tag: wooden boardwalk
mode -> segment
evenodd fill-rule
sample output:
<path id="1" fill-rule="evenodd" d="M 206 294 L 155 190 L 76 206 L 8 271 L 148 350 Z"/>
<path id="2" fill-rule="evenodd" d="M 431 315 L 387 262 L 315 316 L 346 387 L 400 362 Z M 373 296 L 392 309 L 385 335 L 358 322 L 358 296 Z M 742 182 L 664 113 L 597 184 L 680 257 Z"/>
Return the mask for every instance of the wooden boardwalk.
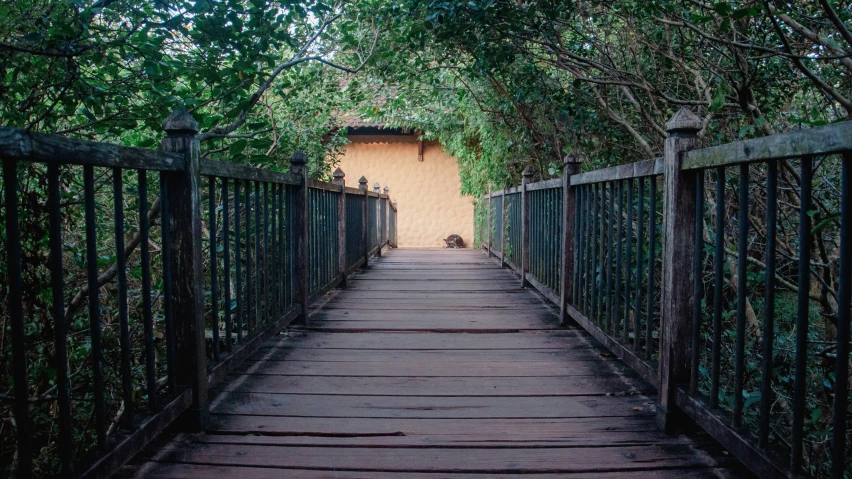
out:
<path id="1" fill-rule="evenodd" d="M 209 426 L 204 434 L 179 434 L 134 468 L 138 478 L 385 478 L 389 477 L 444 478 L 531 475 L 538 477 L 614 477 L 647 478 L 749 477 L 721 450 L 705 438 L 665 436 L 654 424 L 653 390 L 579 328 L 559 328 L 553 309 L 535 293 L 521 289 L 515 276 L 477 250 L 394 250 L 349 282 L 349 289 L 331 292 L 323 303 L 315 306 L 307 331 L 291 330 L 270 340 L 216 392 Z"/>

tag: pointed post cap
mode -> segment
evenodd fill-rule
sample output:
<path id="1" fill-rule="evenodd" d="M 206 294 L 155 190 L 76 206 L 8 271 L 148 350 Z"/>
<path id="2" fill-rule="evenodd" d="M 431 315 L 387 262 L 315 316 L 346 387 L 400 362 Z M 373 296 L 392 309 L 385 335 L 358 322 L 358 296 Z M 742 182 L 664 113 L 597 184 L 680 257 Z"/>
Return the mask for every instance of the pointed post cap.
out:
<path id="1" fill-rule="evenodd" d="M 525 167 L 522 173 L 522 176 L 525 177 L 532 177 L 533 175 L 533 169 L 531 165 L 529 165 Z"/>
<path id="2" fill-rule="evenodd" d="M 678 133 L 690 133 L 694 134 L 701 130 L 703 126 L 703 123 L 701 119 L 687 107 L 682 107 L 666 124 L 666 130 L 669 134 Z"/>
<path id="3" fill-rule="evenodd" d="M 298 165 L 303 165 L 307 163 L 307 156 L 301 149 L 297 150 L 291 155 L 290 160 L 291 164 Z"/>
<path id="4" fill-rule="evenodd" d="M 578 163 L 582 163 L 583 162 L 582 157 L 572 150 L 572 151 L 567 154 L 563 159 L 564 164 Z"/>
<path id="5" fill-rule="evenodd" d="M 345 173 L 343 171 L 340 167 L 337 167 L 333 173 L 333 178 L 337 179 L 338 178 L 343 178 L 345 177 Z"/>
<path id="6" fill-rule="evenodd" d="M 179 133 L 187 133 L 194 134 L 199 132 L 199 124 L 190 113 L 183 109 L 173 111 L 163 122 L 162 125 L 163 130 L 170 134 Z"/>
<path id="7" fill-rule="evenodd" d="M 379 192 L 381 187 L 379 183 L 377 181 L 375 184 L 374 182 L 373 188 L 374 192 L 378 193 Z"/>
<path id="8" fill-rule="evenodd" d="M 366 190 L 368 181 L 365 176 L 363 176 L 358 180 L 359 186 L 359 188 Z"/>
<path id="9" fill-rule="evenodd" d="M 383 190 L 383 192 L 386 196 L 389 192 L 389 187 L 386 185 Z"/>

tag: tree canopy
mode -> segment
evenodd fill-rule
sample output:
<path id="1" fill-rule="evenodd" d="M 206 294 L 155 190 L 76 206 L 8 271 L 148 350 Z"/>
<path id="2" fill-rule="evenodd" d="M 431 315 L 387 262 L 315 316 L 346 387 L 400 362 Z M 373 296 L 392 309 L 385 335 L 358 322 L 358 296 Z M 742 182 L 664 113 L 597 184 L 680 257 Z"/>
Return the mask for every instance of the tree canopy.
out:
<path id="1" fill-rule="evenodd" d="M 812 2 L 663 0 L 524 2 L 492 0 L 312 1 L 225 0 L 160 2 L 23 0 L 0 5 L 0 121 L 7 125 L 151 147 L 157 142 L 160 121 L 174 108 L 186 108 L 201 120 L 207 156 L 286 169 L 286 156 L 297 147 L 310 153 L 317 176 L 327 173 L 346 141 L 340 128 L 342 115 L 356 114 L 419 130 L 424 137 L 437 140 L 461 163 L 464 193 L 479 193 L 489 186 L 517 182 L 523 166 L 533 165 L 539 178 L 558 174 L 562 157 L 573 149 L 595 165 L 618 163 L 659 155 L 666 121 L 681 105 L 692 108 L 705 119 L 704 143 L 711 144 L 852 118 L 850 3 L 844 0 L 821 0 Z"/>

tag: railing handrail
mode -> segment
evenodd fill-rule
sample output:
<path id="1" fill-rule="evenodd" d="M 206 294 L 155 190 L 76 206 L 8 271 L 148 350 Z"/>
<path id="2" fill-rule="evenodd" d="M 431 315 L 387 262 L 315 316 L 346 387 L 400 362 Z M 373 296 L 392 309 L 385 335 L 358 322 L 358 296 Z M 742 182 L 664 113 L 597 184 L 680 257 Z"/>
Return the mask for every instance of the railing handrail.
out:
<path id="1" fill-rule="evenodd" d="M 81 165 L 162 171 L 179 171 L 185 168 L 184 158 L 180 155 L 151 149 L 132 147 L 35 132 L 16 128 L 0 126 L 0 149 L 6 158 L 31 162 Z"/>

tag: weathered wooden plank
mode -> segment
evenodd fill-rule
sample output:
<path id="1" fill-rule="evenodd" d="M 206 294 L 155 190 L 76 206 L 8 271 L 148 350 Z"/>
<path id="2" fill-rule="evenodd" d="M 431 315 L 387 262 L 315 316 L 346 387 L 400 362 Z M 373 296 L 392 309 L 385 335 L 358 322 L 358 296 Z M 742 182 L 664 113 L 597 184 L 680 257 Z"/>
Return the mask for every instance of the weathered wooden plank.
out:
<path id="1" fill-rule="evenodd" d="M 587 334 L 578 330 L 558 330 L 543 332 L 528 332 L 513 334 L 452 334 L 430 333 L 384 333 L 380 334 L 364 333 L 341 334 L 335 333 L 313 333 L 303 334 L 296 332 L 288 340 L 297 341 L 300 348 L 363 349 L 424 350 L 475 350 L 550 349 L 556 347 L 569 347 L 578 340 L 587 341 Z"/>
<path id="2" fill-rule="evenodd" d="M 275 447 L 222 443 L 181 443 L 166 451 L 159 460 L 170 462 L 184 462 L 228 465 L 280 467 L 289 468 L 311 468 L 321 470 L 335 470 L 339 469 L 406 473 L 411 472 L 477 472 L 490 474 L 544 472 L 556 473 L 577 472 L 632 471 L 646 469 L 681 467 L 712 467 L 718 465 L 711 457 L 694 454 L 690 447 L 682 444 L 614 447 L 510 449 L 418 448 L 339 448 L 284 446 Z"/>
<path id="3" fill-rule="evenodd" d="M 468 291 L 501 291 L 505 290 L 507 285 L 496 282 L 479 282 L 475 284 L 463 281 L 450 280 L 439 282 L 413 282 L 403 283 L 399 281 L 391 280 L 374 280 L 370 281 L 351 281 L 351 290 L 391 290 L 404 291 L 408 290 L 415 291 L 457 291 L 461 290 Z M 516 283 L 513 288 L 518 288 Z"/>
<path id="4" fill-rule="evenodd" d="M 463 448 L 468 447 L 486 447 L 506 449 L 514 447 L 553 447 L 557 446 L 606 447 L 634 445 L 673 444 L 689 444 L 686 438 L 673 439 L 659 432 L 642 428 L 653 427 L 653 423 L 640 418 L 585 418 L 571 419 L 501 420 L 502 430 L 483 420 L 456 420 L 455 425 L 446 420 L 417 419 L 413 420 L 385 419 L 362 419 L 363 427 L 369 427 L 370 422 L 387 421 L 398 429 L 379 433 L 306 433 L 286 427 L 283 431 L 271 430 L 259 417 L 229 416 L 255 428 L 246 428 L 232 422 L 228 425 L 235 428 L 214 431 L 221 434 L 206 437 L 196 434 L 183 436 L 179 440 L 200 443 L 225 443 L 255 445 L 319 447 L 386 447 L 390 448 L 419 447 Z M 525 430 L 516 435 L 506 436 L 506 430 L 514 430 L 519 425 L 510 421 L 525 422 L 520 426 Z M 481 434 L 470 434 L 470 428 L 475 425 L 477 430 L 488 431 Z M 534 427 L 543 427 L 549 433 L 537 434 Z M 559 421 L 557 428 L 546 422 Z M 444 429 L 440 431 L 436 423 L 443 423 Z M 416 423 L 429 423 L 423 433 L 424 425 Z M 466 426 L 468 430 L 463 430 L 460 426 Z"/>
<path id="5" fill-rule="evenodd" d="M 526 418 L 623 417 L 650 415 L 654 413 L 653 401 L 643 397 L 612 397 L 602 396 L 568 397 L 413 397 L 397 396 L 346 396 L 298 395 L 259 393 L 227 393 L 211 405 L 211 412 L 218 414 L 311 417 L 397 417 L 420 418 Z"/>
<path id="6" fill-rule="evenodd" d="M 423 350 L 417 351 L 372 349 L 342 350 L 328 349 L 305 349 L 298 347 L 286 347 L 266 348 L 255 353 L 249 360 L 333 362 L 367 362 L 406 361 L 420 364 L 431 361 L 486 362 L 498 363 L 537 362 L 560 363 L 564 360 L 576 361 L 581 360 L 586 361 L 612 357 L 612 355 L 601 350 L 594 349 L 583 343 L 578 343 L 571 348 L 541 349 L 487 350 Z"/>
<path id="7" fill-rule="evenodd" d="M 846 121 L 841 123 L 780 134 L 691 151 L 684 154 L 681 166 L 685 170 L 699 169 L 753 162 L 794 158 L 810 155 L 823 155 L 843 152 L 852 150 L 852 122 Z"/>
<path id="8" fill-rule="evenodd" d="M 297 469 L 289 468 L 285 470 L 265 467 L 208 465 L 152 462 L 148 464 L 139 476 L 163 479 L 208 479 L 212 477 L 237 477 L 257 479 L 279 479 L 284 476 L 293 479 L 382 479 L 398 478 L 399 474 L 395 472 Z M 666 479 L 670 478 L 687 479 L 704 479 L 709 478 L 726 479 L 735 477 L 728 470 L 719 468 L 704 468 L 700 469 L 674 469 L 630 471 L 630 479 Z M 624 478 L 624 472 L 584 472 L 567 474 L 535 474 L 535 479 L 554 479 L 567 477 L 573 479 L 595 479 Z M 412 479 L 482 479 L 483 475 L 472 473 L 414 473 L 408 472 L 405 477 Z M 501 474 L 500 478 L 513 479 L 530 476 L 525 474 Z"/>
<path id="9" fill-rule="evenodd" d="M 646 416 L 570 418 L 421 418 L 417 419 L 401 418 L 278 417 L 222 415 L 214 414 L 211 419 L 210 430 L 218 433 L 255 434 L 280 437 L 287 436 L 301 436 L 303 441 L 313 437 L 356 438 L 379 437 L 397 437 L 430 438 L 437 441 L 499 444 L 531 442 L 572 442 L 577 439 L 586 440 L 606 435 L 617 440 L 626 439 L 636 432 L 646 435 L 649 440 L 656 442 L 662 437 L 673 439 L 653 429 L 653 418 Z M 507 431 L 511 431 L 511 436 L 507 436 Z"/>
<path id="10" fill-rule="evenodd" d="M 400 332 L 466 333 L 515 333 L 525 331 L 541 331 L 558 329 L 558 325 L 535 325 L 526 326 L 513 323 L 486 323 L 469 322 L 465 324 L 451 321 L 435 322 L 431 324 L 401 323 L 396 324 L 386 321 L 364 321 L 357 323 L 346 321 L 323 321 L 311 325 L 310 331 L 315 332 L 371 332 L 375 333 Z"/>
<path id="11" fill-rule="evenodd" d="M 327 183 L 316 179 L 308 178 L 308 184 L 309 188 L 324 190 L 329 191 L 336 193 L 340 193 L 342 189 L 340 185 L 338 185 L 331 183 Z"/>
<path id="12" fill-rule="evenodd" d="M 534 304 L 541 304 L 540 300 L 526 290 L 516 289 L 518 290 L 498 291 L 413 291 L 383 290 L 373 290 L 353 292 L 344 290 L 336 292 L 334 296 L 335 302 L 344 301 L 365 301 L 379 300 L 383 302 L 398 303 L 410 299 L 414 300 L 449 301 L 467 300 L 509 303 L 519 301 Z"/>
<path id="13" fill-rule="evenodd" d="M 200 170 L 202 175 L 244 180 L 265 182 L 281 184 L 299 185 L 299 179 L 295 174 L 277 172 L 270 170 L 231 163 L 212 160 L 202 160 L 200 163 Z"/>
<path id="14" fill-rule="evenodd" d="M 183 155 L 172 152 L 137 148 L 47 134 L 33 132 L 20 129 L 0 126 L 0 148 L 6 158 L 37 162 L 55 162 L 65 164 L 90 165 L 94 166 L 166 171 L 181 171 L 186 167 Z"/>
<path id="15" fill-rule="evenodd" d="M 532 191 L 557 188 L 562 188 L 562 178 L 554 178 L 554 179 L 533 183 L 529 183 L 527 186 L 527 192 Z"/>
<path id="16" fill-rule="evenodd" d="M 571 176 L 570 181 L 571 186 L 637 178 L 659 175 L 663 174 L 663 157 L 653 159 L 635 162 L 608 168 L 600 169 L 578 174 Z"/>
<path id="17" fill-rule="evenodd" d="M 256 374 L 285 374 L 305 376 L 364 376 L 407 377 L 559 377 L 603 375 L 607 373 L 600 363 L 585 361 L 569 361 L 562 360 L 557 365 L 537 362 L 504 363 L 482 362 L 473 362 L 462 364 L 450 361 L 417 364 L 397 361 L 375 362 L 320 362 L 316 363 L 309 361 L 270 361 L 259 364 L 251 362 L 245 363 L 234 373 L 247 371 Z"/>
<path id="18" fill-rule="evenodd" d="M 508 397 L 539 396 L 616 395 L 653 394 L 655 390 L 645 383 L 635 380 L 629 382 L 620 374 L 602 374 L 594 376 L 575 376 L 554 380 L 548 377 L 519 377 L 508 381 L 504 378 L 403 377 L 311 376 L 277 375 L 250 375 L 232 376 L 230 381 L 223 385 L 225 391 L 268 393 L 338 395 L 435 396 L 504 396 Z"/>

